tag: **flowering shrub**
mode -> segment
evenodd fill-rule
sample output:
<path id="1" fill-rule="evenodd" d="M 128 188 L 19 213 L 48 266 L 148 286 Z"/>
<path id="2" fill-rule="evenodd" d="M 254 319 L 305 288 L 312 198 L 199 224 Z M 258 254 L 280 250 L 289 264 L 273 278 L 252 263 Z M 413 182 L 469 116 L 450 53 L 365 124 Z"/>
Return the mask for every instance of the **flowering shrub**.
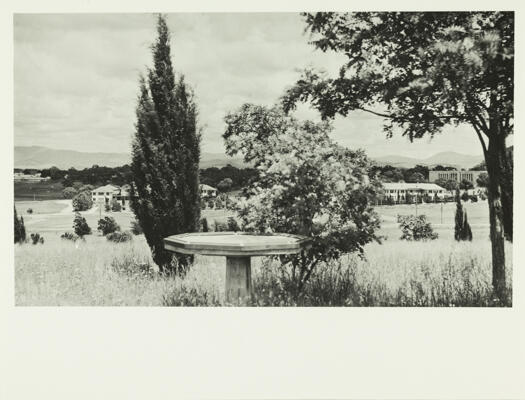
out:
<path id="1" fill-rule="evenodd" d="M 369 161 L 363 151 L 352 151 L 337 145 L 329 137 L 331 126 L 327 123 L 300 122 L 284 113 L 279 109 L 245 104 L 238 112 L 226 116 L 227 129 L 223 136 L 225 140 L 227 153 L 232 156 L 241 152 L 246 163 L 252 163 L 259 172 L 258 178 L 245 190 L 244 197 L 236 204 L 242 231 L 269 233 L 275 232 L 300 234 L 311 238 L 310 246 L 299 255 L 281 256 L 283 265 L 291 264 L 293 280 L 299 292 L 318 263 L 337 258 L 343 253 L 362 252 L 363 246 L 373 240 L 379 240 L 375 233 L 379 226 L 379 218 L 371 206 L 379 189 L 379 183 L 368 178 Z"/>
<path id="2" fill-rule="evenodd" d="M 434 240 L 438 238 L 438 234 L 434 232 L 432 228 L 430 223 L 426 221 L 426 215 L 413 216 L 415 215 L 398 215 L 398 222 L 402 232 L 401 240 L 414 241 L 425 240 Z"/>

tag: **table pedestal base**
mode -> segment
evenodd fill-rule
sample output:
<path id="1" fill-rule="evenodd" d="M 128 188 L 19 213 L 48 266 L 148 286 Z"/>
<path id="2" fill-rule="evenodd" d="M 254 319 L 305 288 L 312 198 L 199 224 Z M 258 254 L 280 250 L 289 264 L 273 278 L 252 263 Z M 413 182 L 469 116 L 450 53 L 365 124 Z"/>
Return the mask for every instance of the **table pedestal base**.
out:
<path id="1" fill-rule="evenodd" d="M 226 288 L 225 286 L 226 301 L 233 302 L 244 299 L 250 296 L 251 292 L 251 268 L 250 257 L 236 256 L 227 256 L 226 259 Z"/>

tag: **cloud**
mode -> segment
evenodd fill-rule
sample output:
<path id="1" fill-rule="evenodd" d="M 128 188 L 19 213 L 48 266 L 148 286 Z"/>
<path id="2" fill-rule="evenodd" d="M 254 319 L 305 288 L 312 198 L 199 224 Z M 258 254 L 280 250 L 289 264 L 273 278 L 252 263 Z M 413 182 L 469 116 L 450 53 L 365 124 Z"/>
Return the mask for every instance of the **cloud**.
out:
<path id="1" fill-rule="evenodd" d="M 14 21 L 15 56 L 14 61 L 15 83 L 15 145 L 40 145 L 78 150 L 115 152 L 128 151 L 134 130 L 138 77 L 151 63 L 150 45 L 155 39 L 156 16 L 151 14 L 46 14 L 30 15 L 16 14 Z M 203 152 L 223 152 L 224 115 L 247 102 L 270 105 L 275 103 L 282 94 L 299 76 L 298 69 L 311 65 L 335 74 L 343 60 L 339 55 L 315 51 L 304 34 L 304 23 L 298 14 L 287 13 L 271 14 L 180 13 L 167 15 L 172 35 L 172 57 L 176 71 L 185 75 L 187 81 L 194 89 L 199 108 L 199 121 L 203 128 Z M 372 155 L 399 154 L 416 156 L 431 155 L 439 151 L 451 150 L 479 154 L 475 136 L 466 128 L 451 129 L 428 144 L 428 140 L 408 145 L 406 139 L 398 137 L 387 141 L 381 129 L 381 119 L 364 113 L 352 113 L 348 118 L 335 119 L 333 136 L 339 142 L 350 147 L 365 147 Z M 319 117 L 305 106 L 302 115 L 311 118 Z"/>

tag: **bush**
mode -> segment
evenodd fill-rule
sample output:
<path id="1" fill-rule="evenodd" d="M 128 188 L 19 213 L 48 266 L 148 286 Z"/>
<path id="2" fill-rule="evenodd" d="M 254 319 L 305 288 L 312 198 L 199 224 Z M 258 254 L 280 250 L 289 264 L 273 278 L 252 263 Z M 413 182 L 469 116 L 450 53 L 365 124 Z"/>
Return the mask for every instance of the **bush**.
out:
<path id="1" fill-rule="evenodd" d="M 66 232 L 61 235 L 61 239 L 65 240 L 69 240 L 75 242 L 80 238 L 79 236 L 73 233 L 69 232 Z"/>
<path id="2" fill-rule="evenodd" d="M 39 244 L 44 244 L 44 238 L 38 233 L 33 233 L 30 235 L 32 242 L 32 244 L 35 245 L 41 243 Z"/>
<path id="3" fill-rule="evenodd" d="M 23 217 L 18 218 L 16 209 L 14 206 L 14 243 L 21 243 L 19 244 L 25 243 L 26 239 L 26 232 Z"/>
<path id="4" fill-rule="evenodd" d="M 209 230 L 208 222 L 206 218 L 204 217 L 205 218 L 201 218 L 200 223 L 202 233 L 203 232 L 208 232 Z"/>
<path id="5" fill-rule="evenodd" d="M 476 195 L 471 195 L 470 197 L 470 201 L 473 202 L 477 202 L 478 200 L 478 196 Z"/>
<path id="6" fill-rule="evenodd" d="M 180 289 L 176 289 L 171 293 L 163 295 L 163 306 L 182 306 L 186 307 L 195 306 L 222 306 L 218 295 L 214 293 L 210 295 L 204 290 L 194 288 L 188 289 L 183 285 Z"/>
<path id="7" fill-rule="evenodd" d="M 78 193 L 78 192 L 75 188 L 71 187 L 65 187 L 67 188 L 63 189 L 62 194 L 63 198 L 68 199 L 73 199 Z"/>
<path id="8" fill-rule="evenodd" d="M 236 232 L 240 230 L 240 228 L 235 218 L 233 217 L 228 217 L 227 222 L 227 230 L 230 231 Z"/>
<path id="9" fill-rule="evenodd" d="M 74 233 L 80 237 L 82 237 L 85 235 L 91 234 L 91 229 L 87 223 L 86 219 L 78 212 L 76 212 L 73 224 Z"/>
<path id="10" fill-rule="evenodd" d="M 207 204 L 207 208 L 212 209 L 214 208 L 215 204 L 214 200 L 210 200 L 212 199 L 208 200 Z"/>
<path id="11" fill-rule="evenodd" d="M 92 207 L 93 203 L 92 198 L 90 194 L 86 192 L 83 192 L 78 194 L 72 199 L 73 207 L 74 211 L 84 211 L 88 210 Z"/>
<path id="12" fill-rule="evenodd" d="M 33 213 L 33 209 L 32 208 L 28 208 L 30 209 L 27 209 L 27 214 L 32 214 Z"/>
<path id="13" fill-rule="evenodd" d="M 116 231 L 105 236 L 108 241 L 116 242 L 114 243 L 120 243 L 127 242 L 132 240 L 132 235 L 131 233 L 126 231 L 122 232 L 118 231 Z"/>
<path id="14" fill-rule="evenodd" d="M 110 212 L 111 210 L 111 208 L 109 204 L 105 204 L 104 208 L 106 212 Z"/>
<path id="15" fill-rule="evenodd" d="M 131 231 L 134 235 L 138 235 L 143 234 L 143 232 L 142 228 L 137 220 L 135 220 L 131 222 Z"/>
<path id="16" fill-rule="evenodd" d="M 438 234 L 434 232 L 432 228 L 430 223 L 426 221 L 426 215 L 421 215 L 417 216 L 411 215 L 404 216 L 399 214 L 397 219 L 402 232 L 401 240 L 414 241 L 419 241 L 434 240 L 438 238 Z"/>
<path id="17" fill-rule="evenodd" d="M 106 235 L 120 230 L 120 226 L 117 223 L 113 217 L 106 216 L 98 221 L 98 227 L 97 229 L 102 232 L 102 233 L 105 237 Z"/>
<path id="18" fill-rule="evenodd" d="M 226 223 L 215 220 L 214 221 L 214 227 L 215 227 L 214 231 L 217 232 L 221 232 L 228 231 L 228 224 Z"/>
<path id="19" fill-rule="evenodd" d="M 467 201 L 470 199 L 470 196 L 467 192 L 463 192 L 460 197 L 462 201 L 466 202 Z"/>
<path id="20" fill-rule="evenodd" d="M 113 259 L 110 265 L 112 270 L 120 274 L 125 275 L 130 277 L 137 276 L 142 276 L 151 277 L 154 275 L 154 271 L 150 264 L 145 260 L 137 260 L 136 256 L 132 253 Z"/>
<path id="21" fill-rule="evenodd" d="M 111 210 L 115 212 L 120 212 L 122 208 L 121 204 L 115 199 L 112 199 L 111 204 Z"/>

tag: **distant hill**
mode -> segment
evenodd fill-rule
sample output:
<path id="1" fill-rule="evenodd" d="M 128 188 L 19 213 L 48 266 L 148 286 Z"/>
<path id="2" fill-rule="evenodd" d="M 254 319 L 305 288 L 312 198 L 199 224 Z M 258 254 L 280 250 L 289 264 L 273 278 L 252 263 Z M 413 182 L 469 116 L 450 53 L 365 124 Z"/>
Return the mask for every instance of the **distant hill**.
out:
<path id="1" fill-rule="evenodd" d="M 67 169 L 72 167 L 79 169 L 90 167 L 95 164 L 102 166 L 115 167 L 130 163 L 130 153 L 124 153 L 80 152 L 76 151 L 55 149 L 39 146 L 14 146 L 14 168 L 33 168 L 40 169 L 55 166 L 61 169 Z M 387 164 L 398 167 L 410 168 L 418 164 L 427 166 L 442 165 L 453 166 L 459 168 L 470 168 L 484 160 L 482 156 L 467 155 L 454 152 L 441 152 L 430 157 L 422 159 L 393 155 L 378 157 L 373 160 L 380 164 Z M 240 157 L 229 157 L 222 153 L 201 153 L 200 168 L 222 167 L 228 164 L 240 168 L 247 166 Z"/>
<path id="2" fill-rule="evenodd" d="M 458 168 L 471 168 L 483 161 L 483 156 L 467 155 L 454 152 L 441 152 L 427 158 L 422 159 L 407 157 L 393 155 L 374 158 L 376 162 L 383 165 L 387 164 L 398 167 L 410 168 L 416 165 L 435 166 L 435 165 L 452 166 Z"/>
<path id="3" fill-rule="evenodd" d="M 61 169 L 68 169 L 72 167 L 79 169 L 90 167 L 95 164 L 100 166 L 115 167 L 130 163 L 130 153 L 124 153 L 80 152 L 77 151 L 54 149 L 41 146 L 15 146 L 14 151 L 14 168 L 33 168 L 40 169 L 55 166 Z M 200 168 L 218 167 L 222 167 L 228 164 L 238 167 L 244 167 L 245 165 L 240 157 L 231 158 L 221 153 L 201 153 Z"/>

